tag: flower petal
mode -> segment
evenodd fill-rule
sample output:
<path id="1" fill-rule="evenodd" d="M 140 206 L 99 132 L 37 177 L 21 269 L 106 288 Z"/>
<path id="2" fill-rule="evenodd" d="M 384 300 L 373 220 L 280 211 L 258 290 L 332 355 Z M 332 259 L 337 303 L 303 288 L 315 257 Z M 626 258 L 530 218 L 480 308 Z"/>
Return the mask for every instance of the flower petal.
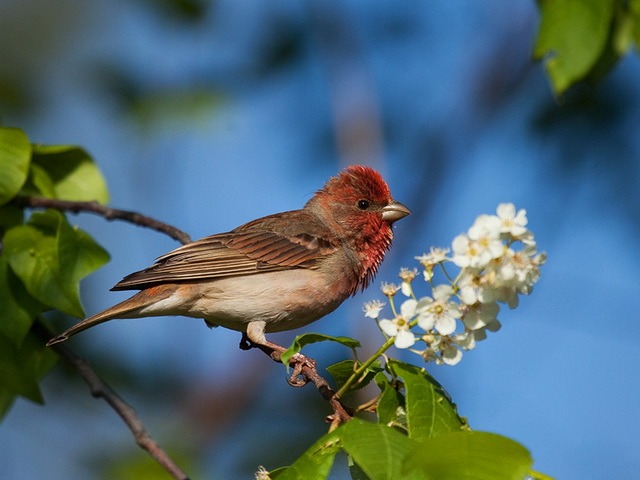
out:
<path id="1" fill-rule="evenodd" d="M 408 299 L 402 303 L 400 308 L 401 312 L 401 316 L 407 320 L 409 320 L 415 315 L 418 302 L 414 299 Z"/>
<path id="2" fill-rule="evenodd" d="M 406 330 L 400 330 L 396 336 L 394 343 L 397 348 L 402 349 L 412 347 L 415 343 L 415 337 L 410 331 Z"/>
<path id="3" fill-rule="evenodd" d="M 391 320 L 385 319 L 383 319 L 378 322 L 379 324 L 380 329 L 387 335 L 391 337 L 396 336 L 398 333 L 398 329 L 396 323 Z"/>
<path id="4" fill-rule="evenodd" d="M 456 329 L 456 322 L 454 318 L 449 316 L 440 316 L 435 323 L 435 327 L 438 332 L 443 335 L 449 335 L 453 333 Z"/>
<path id="5" fill-rule="evenodd" d="M 452 346 L 448 346 L 442 353 L 442 361 L 446 364 L 452 366 L 457 364 L 461 361 L 463 354 L 459 349 Z"/>

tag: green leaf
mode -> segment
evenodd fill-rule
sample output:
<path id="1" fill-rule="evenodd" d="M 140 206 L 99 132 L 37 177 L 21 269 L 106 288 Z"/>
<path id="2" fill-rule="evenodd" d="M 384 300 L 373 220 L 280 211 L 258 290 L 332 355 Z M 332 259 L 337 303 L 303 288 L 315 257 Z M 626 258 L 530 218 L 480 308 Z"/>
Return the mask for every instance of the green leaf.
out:
<path id="1" fill-rule="evenodd" d="M 391 359 L 389 365 L 391 371 L 402 378 L 405 386 L 406 410 L 406 417 L 410 438 L 418 440 L 426 439 L 450 431 L 458 431 L 467 424 L 458 416 L 456 408 L 449 396 L 443 388 L 425 369 Z"/>
<path id="2" fill-rule="evenodd" d="M 421 478 L 437 480 L 522 480 L 528 473 L 532 464 L 532 460 L 529 453 L 522 445 L 508 438 L 495 434 L 483 432 L 464 432 L 460 431 L 441 434 L 436 438 L 426 439 L 413 449 L 404 462 L 404 472 L 420 472 Z"/>
<path id="3" fill-rule="evenodd" d="M 338 389 L 342 387 L 358 367 L 360 367 L 361 363 L 353 360 L 344 360 L 326 368 L 333 378 Z M 368 385 L 377 373 L 383 370 L 379 362 L 374 362 L 364 373 L 358 381 L 356 381 L 346 393 L 347 395 Z"/>
<path id="4" fill-rule="evenodd" d="M 406 422 L 406 411 L 405 398 L 383 373 L 379 373 L 376 377 L 376 382 L 382 393 L 378 402 L 377 410 L 378 422 L 385 425 L 399 427 L 406 431 L 407 427 Z"/>
<path id="5" fill-rule="evenodd" d="M 45 212 L 34 212 L 28 223 L 9 230 L 5 236 L 5 250 L 10 266 L 23 283 L 30 294 L 44 304 L 77 317 L 84 316 L 79 296 L 79 280 L 107 262 L 109 255 L 84 232 L 69 225 L 65 217 L 57 211 L 49 210 Z"/>
<path id="6" fill-rule="evenodd" d="M 633 36 L 637 47 L 640 51 L 640 0 L 629 0 L 629 9 L 633 24 L 632 28 L 633 32 Z"/>
<path id="7" fill-rule="evenodd" d="M 56 193 L 54 183 L 48 172 L 43 168 L 35 163 L 31 163 L 29 171 L 29 175 L 25 184 L 21 192 L 25 195 L 40 196 L 51 198 L 56 198 Z"/>
<path id="8" fill-rule="evenodd" d="M 36 168 L 32 170 L 33 186 L 41 190 L 42 195 L 49 196 L 51 185 L 56 198 L 73 201 L 97 201 L 104 204 L 109 202 L 109 198 L 106 183 L 102 174 L 88 153 L 79 147 L 62 145 L 54 146 L 48 146 L 34 145 L 32 161 Z"/>
<path id="9" fill-rule="evenodd" d="M 303 347 L 310 344 L 327 341 L 339 343 L 346 346 L 352 350 L 361 346 L 359 342 L 351 338 L 342 336 L 338 337 L 314 333 L 308 333 L 297 336 L 290 347 L 282 354 L 282 363 L 287 364 L 292 356 L 300 352 Z"/>
<path id="10" fill-rule="evenodd" d="M 340 445 L 338 433 L 340 429 L 323 436 L 290 466 L 285 468 L 281 468 L 270 472 L 270 477 L 274 480 L 298 480 L 302 479 L 309 480 L 325 480 L 328 476 L 334 461 L 335 456 L 340 449 Z"/>
<path id="11" fill-rule="evenodd" d="M 358 464 L 354 462 L 353 458 L 350 456 L 348 457 L 349 465 L 349 473 L 352 480 L 370 480 L 370 479 Z"/>
<path id="12" fill-rule="evenodd" d="M 538 0 L 541 16 L 540 26 L 534 50 L 534 58 L 545 60 L 545 65 L 556 93 L 561 94 L 573 84 L 585 77 L 596 64 L 607 42 L 614 10 L 615 0 Z"/>
<path id="13" fill-rule="evenodd" d="M 409 474 L 402 474 L 402 462 L 406 455 L 415 448 L 416 443 L 394 429 L 378 424 L 367 422 L 358 419 L 354 419 L 336 430 L 341 436 L 343 449 L 352 457 L 354 461 L 371 480 L 394 480 L 399 479 L 408 480 L 424 478 L 415 472 L 409 472 Z"/>
<path id="14" fill-rule="evenodd" d="M 22 283 L 15 275 L 9 266 L 5 255 L 0 255 L 0 306 L 0 335 L 11 341 L 15 346 L 19 346 L 29 331 L 37 314 L 44 310 L 44 306 L 29 294 Z"/>
<path id="15" fill-rule="evenodd" d="M 31 146 L 27 136 L 19 129 L 0 127 L 0 173 L 0 205 L 3 205 L 16 196 L 22 187 L 26 180 L 31 156 Z"/>
<path id="16" fill-rule="evenodd" d="M 39 380 L 57 363 L 57 356 L 52 350 L 45 347 L 44 342 L 34 335 L 28 335 L 20 347 L 16 346 L 6 338 L 0 336 L 0 398 L 5 406 L 11 403 L 10 397 L 17 395 L 23 396 L 35 402 L 42 403 L 42 397 L 39 386 Z"/>

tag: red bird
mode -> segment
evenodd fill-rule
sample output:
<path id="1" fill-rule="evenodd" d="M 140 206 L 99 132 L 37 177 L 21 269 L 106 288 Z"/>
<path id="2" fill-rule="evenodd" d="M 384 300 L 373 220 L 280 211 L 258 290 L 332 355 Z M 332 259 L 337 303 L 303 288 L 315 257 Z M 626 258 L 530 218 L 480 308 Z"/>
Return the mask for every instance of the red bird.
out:
<path id="1" fill-rule="evenodd" d="M 294 329 L 315 321 L 333 311 L 348 297 L 365 288 L 373 278 L 393 238 L 392 223 L 408 215 L 410 211 L 402 204 L 393 200 L 387 185 L 378 172 L 366 166 L 351 166 L 327 182 L 301 209 L 276 214 L 257 219 L 226 233 L 216 234 L 182 246 L 158 258 L 152 266 L 127 276 L 111 290 L 142 290 L 130 298 L 78 323 L 49 341 L 47 345 L 56 344 L 83 330 L 112 319 L 173 315 L 203 318 L 209 326 L 221 326 L 242 332 L 255 344 L 273 346 L 265 337 L 265 333 Z"/>

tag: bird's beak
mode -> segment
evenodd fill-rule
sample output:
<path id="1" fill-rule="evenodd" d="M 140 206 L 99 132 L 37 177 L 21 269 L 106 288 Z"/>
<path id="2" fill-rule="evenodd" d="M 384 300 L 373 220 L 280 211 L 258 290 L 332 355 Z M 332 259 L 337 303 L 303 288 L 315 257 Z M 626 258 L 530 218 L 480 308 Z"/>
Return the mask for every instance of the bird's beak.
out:
<path id="1" fill-rule="evenodd" d="M 389 222 L 394 222 L 403 218 L 411 213 L 407 207 L 401 203 L 396 201 L 392 201 L 391 203 L 382 208 L 382 219 Z"/>

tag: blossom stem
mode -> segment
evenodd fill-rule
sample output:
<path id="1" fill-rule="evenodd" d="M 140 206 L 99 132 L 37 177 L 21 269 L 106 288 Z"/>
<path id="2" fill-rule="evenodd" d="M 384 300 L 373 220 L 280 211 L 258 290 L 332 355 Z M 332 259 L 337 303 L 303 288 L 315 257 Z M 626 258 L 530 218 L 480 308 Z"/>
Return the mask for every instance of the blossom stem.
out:
<path id="1" fill-rule="evenodd" d="M 360 365 L 335 394 L 334 397 L 337 399 L 341 398 L 349 389 L 361 376 L 368 368 L 394 344 L 395 337 L 389 337 L 386 341 L 373 355 L 362 364 Z"/>
<path id="2" fill-rule="evenodd" d="M 457 284 L 458 277 L 455 280 L 451 278 L 451 277 L 447 271 L 443 263 L 441 263 L 439 264 L 443 273 L 447 279 L 454 288 Z"/>

